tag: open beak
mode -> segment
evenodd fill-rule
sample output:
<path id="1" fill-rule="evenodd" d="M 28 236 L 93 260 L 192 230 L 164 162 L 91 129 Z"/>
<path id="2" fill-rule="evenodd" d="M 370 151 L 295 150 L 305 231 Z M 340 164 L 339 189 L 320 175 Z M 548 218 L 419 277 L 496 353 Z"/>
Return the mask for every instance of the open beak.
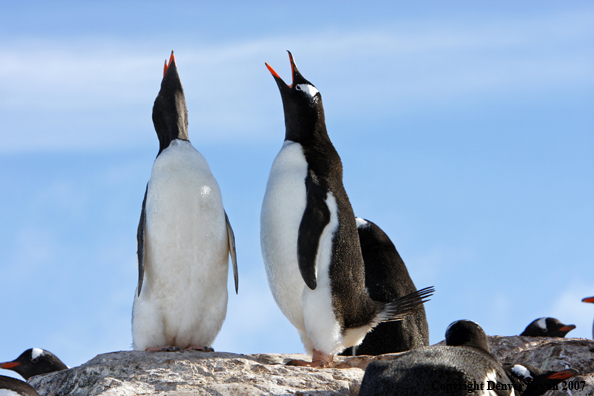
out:
<path id="1" fill-rule="evenodd" d="M 292 88 L 293 84 L 295 84 L 295 81 L 306 81 L 300 73 L 294 61 L 294 59 L 290 51 L 287 51 L 289 55 L 291 67 L 292 82 L 291 85 L 286 84 L 268 63 L 265 63 L 266 66 L 271 73 L 275 79 L 280 88 L 282 83 L 282 87 Z"/>
<path id="2" fill-rule="evenodd" d="M 172 50 L 169 61 L 169 65 L 167 62 L 167 59 L 165 62 L 163 74 L 164 77 L 168 67 L 172 64 L 170 63 L 175 62 L 174 53 L 174 51 Z"/>

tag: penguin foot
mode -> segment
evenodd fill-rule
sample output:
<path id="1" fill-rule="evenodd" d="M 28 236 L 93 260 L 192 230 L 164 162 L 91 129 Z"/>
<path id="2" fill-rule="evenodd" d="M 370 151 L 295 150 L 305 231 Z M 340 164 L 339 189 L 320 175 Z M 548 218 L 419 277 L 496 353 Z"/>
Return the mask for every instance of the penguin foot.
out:
<path id="1" fill-rule="evenodd" d="M 300 360 L 291 360 L 285 364 L 287 365 L 302 366 L 320 368 L 331 368 L 333 361 L 333 355 L 324 353 L 320 351 L 314 349 L 312 358 L 311 362 Z"/>
<path id="2" fill-rule="evenodd" d="M 175 352 L 182 351 L 182 349 L 178 347 L 174 346 L 165 346 L 161 347 L 154 347 L 148 348 L 144 351 L 153 352 Z"/>
<path id="3" fill-rule="evenodd" d="M 210 352 L 214 352 L 214 350 L 212 347 L 206 346 L 201 346 L 191 345 L 184 349 L 186 351 L 191 351 Z"/>

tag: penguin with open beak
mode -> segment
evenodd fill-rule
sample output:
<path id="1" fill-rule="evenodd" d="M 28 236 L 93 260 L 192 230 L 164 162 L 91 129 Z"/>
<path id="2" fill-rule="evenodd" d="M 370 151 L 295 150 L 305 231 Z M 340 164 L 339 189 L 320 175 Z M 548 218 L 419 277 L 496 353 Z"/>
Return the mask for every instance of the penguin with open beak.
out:
<path id="1" fill-rule="evenodd" d="M 365 289 L 365 270 L 354 214 L 342 181 L 342 162 L 327 133 L 321 94 L 315 86 L 302 76 L 289 52 L 293 83 L 288 86 L 270 66 L 265 64 L 278 85 L 282 99 L 285 121 L 285 137 L 283 145 L 271 168 L 261 212 L 261 246 L 269 284 L 274 297 L 282 312 L 296 328 L 307 351 L 314 356 L 311 362 L 293 361 L 292 364 L 327 368 L 332 362 L 333 356 L 350 346 L 358 345 L 369 331 L 380 322 L 401 319 L 411 313 L 432 294 L 434 288 L 426 288 L 386 303 L 372 300 Z"/>
<path id="2" fill-rule="evenodd" d="M 206 160 L 189 142 L 187 110 L 184 93 L 173 52 L 165 68 L 161 88 L 153 106 L 153 123 L 159 139 L 159 149 L 145 193 L 137 235 L 139 277 L 133 306 L 132 327 L 134 349 L 151 351 L 187 349 L 209 351 L 226 317 L 229 255 L 232 261 L 236 293 L 238 289 L 238 278 L 234 234 L 223 206 L 222 194 Z"/>

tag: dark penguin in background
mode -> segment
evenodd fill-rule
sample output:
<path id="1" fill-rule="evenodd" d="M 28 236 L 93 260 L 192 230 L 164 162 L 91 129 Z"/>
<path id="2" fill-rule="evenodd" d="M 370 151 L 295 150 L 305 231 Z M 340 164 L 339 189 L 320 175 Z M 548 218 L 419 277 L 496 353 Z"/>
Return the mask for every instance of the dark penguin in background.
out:
<path id="1" fill-rule="evenodd" d="M 160 90 L 153 107 L 153 123 L 159 139 L 159 151 L 154 163 L 143 201 L 137 236 L 138 250 L 139 278 L 134 300 L 132 320 L 133 343 L 136 350 L 175 350 L 179 349 L 210 350 L 226 316 L 229 254 L 233 265 L 236 293 L 238 281 L 234 235 L 223 206 L 221 191 L 206 160 L 191 144 L 188 137 L 188 124 L 185 97 L 173 53 L 165 70 Z"/>
<path id="2" fill-rule="evenodd" d="M 14 371 L 21 375 L 26 380 L 35 375 L 43 374 L 69 369 L 59 358 L 49 351 L 38 348 L 32 348 L 25 351 L 17 358 L 15 360 L 8 362 L 0 363 L 0 368 L 7 369 Z"/>
<path id="3" fill-rule="evenodd" d="M 416 349 L 403 353 L 393 360 L 372 362 L 367 368 L 361 385 L 360 396 L 380 395 L 419 396 L 433 395 L 458 396 L 468 395 L 471 389 L 475 395 L 514 395 L 513 384 L 497 360 L 490 354 L 486 335 L 480 326 L 472 321 L 463 320 L 452 323 L 446 331 L 446 346 L 433 346 Z"/>
<path id="4" fill-rule="evenodd" d="M 293 363 L 322 367 L 330 365 L 334 355 L 353 345 L 358 345 L 373 327 L 383 321 L 400 319 L 409 314 L 432 293 L 432 289 L 426 289 L 388 303 L 372 301 L 365 289 L 365 271 L 354 214 L 342 182 L 342 163 L 327 133 L 321 95 L 316 88 L 300 74 L 289 51 L 293 82 L 288 86 L 270 66 L 266 65 L 276 81 L 282 97 L 286 130 L 284 143 L 271 168 L 261 212 L 261 245 L 269 284 L 274 297 L 281 310 L 297 329 L 307 351 L 313 354 L 313 362 L 292 361 Z"/>
<path id="5" fill-rule="evenodd" d="M 520 336 L 543 337 L 565 337 L 568 332 L 575 329 L 576 325 L 566 325 L 559 321 L 558 319 L 549 317 L 545 318 L 544 317 L 532 321 L 520 335 Z"/>
<path id="6" fill-rule="evenodd" d="M 371 298 L 376 301 L 388 302 L 413 292 L 417 290 L 401 257 L 390 239 L 379 226 L 372 222 L 361 218 L 356 218 L 357 227 L 365 268 L 365 285 Z M 340 354 L 345 355 L 375 355 L 407 351 L 429 345 L 429 331 L 424 306 L 420 305 L 415 312 L 401 321 L 381 323 L 368 333 L 362 343 L 355 347 L 348 348 Z"/>
<path id="7" fill-rule="evenodd" d="M 577 374 L 577 371 L 573 369 L 568 369 L 560 371 L 553 371 L 551 370 L 545 371 L 529 365 L 513 364 L 504 364 L 503 368 L 509 378 L 513 383 L 516 394 L 524 396 L 541 396 L 554 386 L 567 379 Z"/>
<path id="8" fill-rule="evenodd" d="M 38 392 L 30 385 L 23 381 L 10 377 L 0 375 L 0 396 L 39 396 Z"/>
<path id="9" fill-rule="evenodd" d="M 589 303 L 594 303 L 594 297 L 589 297 L 582 299 L 582 302 Z M 593 322 L 593 326 L 592 335 L 594 339 L 594 324 Z"/>

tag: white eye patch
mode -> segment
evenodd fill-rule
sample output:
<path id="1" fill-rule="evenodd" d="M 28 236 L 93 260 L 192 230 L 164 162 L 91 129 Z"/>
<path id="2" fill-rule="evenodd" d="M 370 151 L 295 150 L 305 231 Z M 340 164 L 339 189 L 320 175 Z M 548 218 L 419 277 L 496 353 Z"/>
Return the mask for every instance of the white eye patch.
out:
<path id="1" fill-rule="evenodd" d="M 305 93 L 311 98 L 313 98 L 319 91 L 313 86 L 309 84 L 298 84 L 297 86 L 296 84 L 296 89 Z"/>

